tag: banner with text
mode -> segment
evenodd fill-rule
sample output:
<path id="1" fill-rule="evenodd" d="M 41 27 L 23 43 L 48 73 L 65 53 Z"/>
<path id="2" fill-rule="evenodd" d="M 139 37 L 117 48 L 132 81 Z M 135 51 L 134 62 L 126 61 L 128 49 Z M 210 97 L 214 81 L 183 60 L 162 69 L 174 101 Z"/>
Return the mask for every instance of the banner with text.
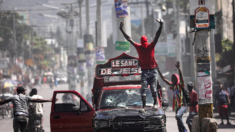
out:
<path id="1" fill-rule="evenodd" d="M 135 57 L 130 56 L 124 53 L 123 54 L 115 58 L 110 59 L 107 63 L 103 64 L 100 64 L 96 66 L 96 77 L 98 78 L 102 78 L 106 76 L 124 76 L 133 75 L 137 75 L 141 74 L 141 69 L 139 63 L 139 59 Z"/>

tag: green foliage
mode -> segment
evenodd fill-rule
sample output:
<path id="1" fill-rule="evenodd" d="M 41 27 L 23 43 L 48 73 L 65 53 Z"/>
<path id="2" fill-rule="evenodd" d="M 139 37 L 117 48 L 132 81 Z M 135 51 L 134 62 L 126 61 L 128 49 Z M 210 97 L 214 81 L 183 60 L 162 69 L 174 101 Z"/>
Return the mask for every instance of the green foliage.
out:
<path id="1" fill-rule="evenodd" d="M 35 36 L 34 38 L 33 36 L 32 48 L 33 52 L 34 62 L 37 66 L 38 68 L 43 69 L 48 69 L 51 65 L 52 67 L 52 58 L 54 55 L 54 51 L 51 47 L 46 44 L 46 40 L 44 38 Z"/>
<path id="2" fill-rule="evenodd" d="M 216 54 L 216 58 L 217 64 L 219 67 L 224 67 L 228 65 L 233 63 L 234 62 L 233 57 L 234 55 L 233 42 L 228 39 L 224 39 L 223 41 L 222 39 L 222 53 Z"/>
<path id="3" fill-rule="evenodd" d="M 224 39 L 223 41 L 222 39 L 222 52 L 226 52 L 227 51 L 232 50 L 233 46 L 233 42 L 228 39 Z"/>
<path id="4" fill-rule="evenodd" d="M 13 29 L 14 25 L 13 22 L 15 19 L 15 27 L 17 28 L 18 25 L 20 25 L 18 21 L 16 20 L 20 20 L 23 18 L 16 13 L 13 13 L 9 11 L 6 12 L 0 12 L 0 38 L 1 36 L 3 40 L 4 41 L 0 42 L 0 50 L 6 51 L 4 50 L 9 50 L 12 45 L 10 45 L 11 41 L 10 39 L 14 40 L 13 39 Z M 23 30 L 16 30 L 16 40 L 23 40 L 22 39 L 22 35 L 21 37 L 22 31 Z M 21 27 L 18 28 L 21 29 Z M 17 41 L 19 42 L 21 41 Z"/>
<path id="5" fill-rule="evenodd" d="M 4 51 L 8 50 L 9 51 L 11 55 L 24 56 L 25 60 L 34 58 L 34 64 L 39 68 L 43 69 L 47 69 L 54 64 L 51 63 L 53 63 L 52 58 L 54 55 L 54 50 L 46 44 L 46 40 L 44 38 L 38 37 L 31 27 L 21 22 L 22 19 L 23 18 L 16 13 L 8 12 L 0 12 L 0 37 L 3 39 L 0 43 L 0 50 Z M 14 20 L 15 22 L 15 26 L 16 42 L 14 45 L 13 40 L 14 26 Z M 59 30 L 58 32 L 58 36 L 61 37 L 61 34 Z M 32 42 L 28 44 L 27 46 L 27 41 Z"/>

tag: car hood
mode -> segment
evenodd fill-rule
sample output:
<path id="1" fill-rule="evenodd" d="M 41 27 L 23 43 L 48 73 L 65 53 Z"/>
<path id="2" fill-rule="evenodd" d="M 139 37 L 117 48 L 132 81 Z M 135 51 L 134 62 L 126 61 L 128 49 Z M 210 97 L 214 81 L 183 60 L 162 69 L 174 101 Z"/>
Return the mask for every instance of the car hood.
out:
<path id="1" fill-rule="evenodd" d="M 160 107 L 157 111 L 153 111 L 152 108 L 147 108 L 145 113 L 140 111 L 144 111 L 143 110 L 142 108 L 118 108 L 120 109 L 102 110 L 96 111 L 96 114 L 95 119 L 112 119 L 118 116 L 118 117 L 133 116 L 140 116 L 144 118 L 150 116 L 154 116 L 163 115 L 165 114 L 163 109 L 161 108 Z"/>

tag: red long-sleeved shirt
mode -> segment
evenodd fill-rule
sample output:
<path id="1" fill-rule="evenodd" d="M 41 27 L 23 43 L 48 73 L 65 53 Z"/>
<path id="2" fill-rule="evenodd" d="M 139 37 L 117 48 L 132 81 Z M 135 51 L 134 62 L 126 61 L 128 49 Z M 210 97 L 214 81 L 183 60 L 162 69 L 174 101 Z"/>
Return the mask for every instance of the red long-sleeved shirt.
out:
<path id="1" fill-rule="evenodd" d="M 154 69 L 157 65 L 156 60 L 155 62 L 154 52 L 154 48 L 156 44 L 155 44 L 152 42 L 151 42 L 146 49 L 141 46 L 141 44 L 135 43 L 134 46 L 136 49 L 139 56 L 139 61 L 141 68 L 142 69 L 146 70 L 147 69 Z"/>
<path id="2" fill-rule="evenodd" d="M 144 48 L 140 45 L 142 44 L 135 43 L 133 44 L 136 49 L 139 56 L 139 60 L 140 64 L 142 70 L 154 69 L 157 65 L 157 62 L 155 61 L 154 48 L 157 43 L 158 39 L 160 36 L 162 28 L 162 25 L 161 25 L 156 34 L 155 43 L 154 41 L 150 43 L 147 47 L 148 48 Z"/>

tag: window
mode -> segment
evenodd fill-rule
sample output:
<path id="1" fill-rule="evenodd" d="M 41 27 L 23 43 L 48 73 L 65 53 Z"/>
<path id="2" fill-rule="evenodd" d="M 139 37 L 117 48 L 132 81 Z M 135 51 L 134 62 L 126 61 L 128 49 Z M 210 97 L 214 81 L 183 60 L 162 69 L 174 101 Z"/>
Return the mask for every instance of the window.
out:
<path id="1" fill-rule="evenodd" d="M 79 111 L 83 112 L 88 111 L 88 108 L 85 102 L 83 101 L 81 101 L 81 110 Z"/>
<path id="2" fill-rule="evenodd" d="M 73 109 L 74 106 L 78 106 L 80 110 L 80 108 L 80 104 L 81 100 L 78 96 L 72 93 L 57 93 L 56 95 L 56 99 L 58 99 L 55 103 L 55 109 L 54 107 L 55 112 L 74 112 Z M 84 109 L 86 108 L 82 105 L 81 105 L 83 108 Z"/>
<path id="3" fill-rule="evenodd" d="M 140 107 L 142 106 L 142 102 L 140 93 L 140 89 L 121 89 L 117 90 L 107 90 L 103 92 L 101 99 L 100 109 L 112 108 L 129 107 Z M 152 106 L 153 104 L 153 100 L 150 89 L 148 89 L 146 94 L 146 106 Z"/>

